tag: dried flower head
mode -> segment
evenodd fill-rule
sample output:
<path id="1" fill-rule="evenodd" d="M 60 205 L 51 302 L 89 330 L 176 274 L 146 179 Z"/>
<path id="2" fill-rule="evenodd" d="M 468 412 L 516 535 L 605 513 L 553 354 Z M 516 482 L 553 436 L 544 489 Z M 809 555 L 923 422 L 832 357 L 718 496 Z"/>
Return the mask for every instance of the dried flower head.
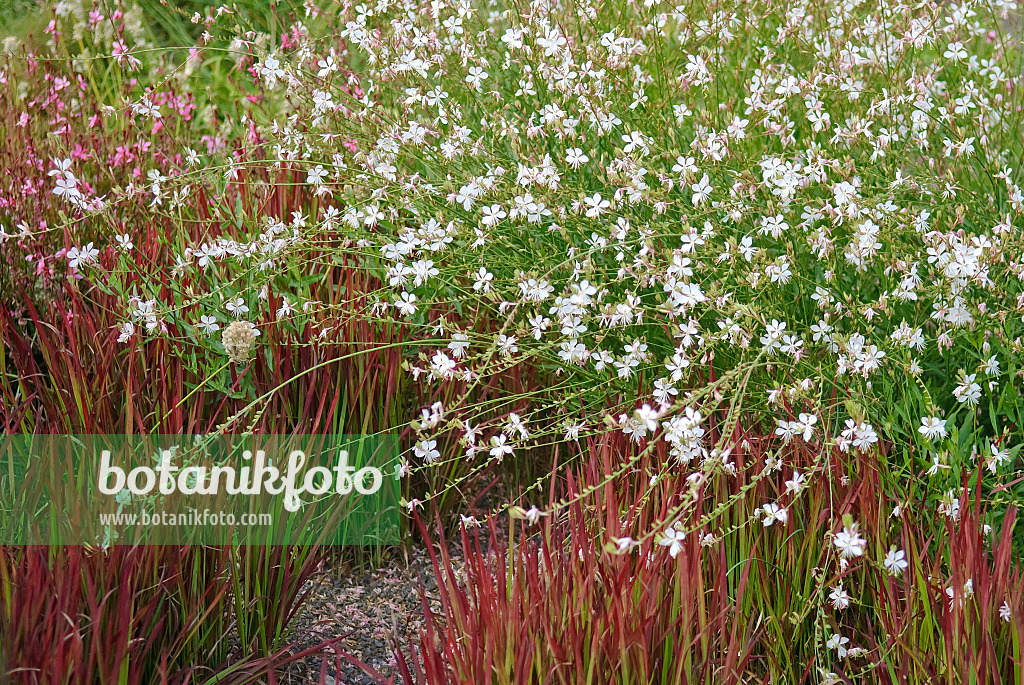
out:
<path id="1" fill-rule="evenodd" d="M 222 342 L 231 362 L 241 364 L 250 360 L 253 355 L 255 338 L 261 333 L 253 324 L 247 321 L 237 321 L 230 323 L 222 332 Z"/>

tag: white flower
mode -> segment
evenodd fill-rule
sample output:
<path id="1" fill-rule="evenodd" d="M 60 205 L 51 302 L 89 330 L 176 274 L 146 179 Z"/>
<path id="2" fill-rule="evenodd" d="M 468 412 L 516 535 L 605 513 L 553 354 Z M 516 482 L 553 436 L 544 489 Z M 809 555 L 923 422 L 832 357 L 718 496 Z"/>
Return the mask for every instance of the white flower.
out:
<path id="1" fill-rule="evenodd" d="M 280 66 L 280 61 L 271 55 L 265 58 L 262 64 L 258 69 L 260 73 L 266 81 L 267 87 L 273 89 L 276 85 L 277 79 L 285 77 L 285 72 Z"/>
<path id="2" fill-rule="evenodd" d="M 529 433 L 523 420 L 515 412 L 511 412 L 508 417 L 508 422 L 504 428 L 504 432 L 511 437 L 517 434 L 523 439 L 529 439 Z"/>
<path id="3" fill-rule="evenodd" d="M 77 187 L 78 180 L 69 172 L 63 176 L 57 178 L 56 182 L 56 186 L 52 193 L 71 201 L 81 198 L 81 193 Z"/>
<path id="4" fill-rule="evenodd" d="M 934 416 L 930 417 L 921 417 L 921 425 L 917 431 L 928 439 L 933 441 L 938 438 L 946 438 L 947 432 L 945 427 L 946 421 Z"/>
<path id="5" fill-rule="evenodd" d="M 787 443 L 792 439 L 795 433 L 794 424 L 797 422 L 791 422 L 786 420 L 778 419 L 778 426 L 775 431 L 775 434 L 779 436 Z"/>
<path id="6" fill-rule="evenodd" d="M 693 193 L 692 198 L 693 205 L 699 205 L 707 199 L 713 189 L 710 184 L 708 175 L 705 173 L 700 181 L 691 185 L 691 189 Z"/>
<path id="7" fill-rule="evenodd" d="M 523 36 L 524 38 L 524 33 L 523 29 L 512 28 L 508 28 L 502 36 L 501 40 L 508 45 L 510 49 L 520 49 L 524 47 Z"/>
<path id="8" fill-rule="evenodd" d="M 1004 601 L 1000 607 L 999 611 L 999 615 L 1001 619 L 1005 622 L 1009 622 L 1012 618 L 1012 610 L 1008 602 Z"/>
<path id="9" fill-rule="evenodd" d="M 512 336 L 508 336 L 502 333 L 498 338 L 497 342 L 500 353 L 504 356 L 508 356 L 518 351 L 517 342 L 517 338 Z"/>
<path id="10" fill-rule="evenodd" d="M 124 234 L 122 235 L 117 235 L 116 240 L 118 244 L 118 248 L 123 251 L 131 251 L 134 247 L 129 235 Z"/>
<path id="11" fill-rule="evenodd" d="M 225 306 L 228 312 L 234 316 L 239 317 L 249 312 L 249 309 L 246 305 L 243 297 L 239 297 L 228 301 Z"/>
<path id="12" fill-rule="evenodd" d="M 418 260 L 411 265 L 411 273 L 414 277 L 414 286 L 420 286 L 432 277 L 436 276 L 440 273 L 438 269 L 434 267 L 434 262 L 431 260 Z"/>
<path id="13" fill-rule="evenodd" d="M 329 74 L 338 70 L 338 66 L 335 59 L 332 48 L 332 53 L 323 59 L 319 60 L 317 64 L 320 68 L 318 72 L 318 77 L 323 78 L 329 75 Z"/>
<path id="14" fill-rule="evenodd" d="M 827 641 L 826 645 L 828 649 L 835 649 L 837 652 L 837 656 L 842 659 L 846 658 L 848 651 L 846 646 L 849 642 L 849 638 L 843 637 L 838 634 L 833 634 L 831 638 Z"/>
<path id="15" fill-rule="evenodd" d="M 314 168 L 308 170 L 307 175 L 307 183 L 313 185 L 319 185 L 323 183 L 323 179 L 327 176 L 327 172 L 322 165 L 317 164 Z"/>
<path id="16" fill-rule="evenodd" d="M 125 343 L 134 334 L 135 328 L 134 324 L 130 321 L 126 321 L 119 326 L 120 333 L 118 339 L 118 343 Z"/>
<path id="17" fill-rule="evenodd" d="M 465 82 L 469 83 L 471 88 L 479 90 L 484 79 L 488 78 L 488 73 L 481 67 L 473 66 L 469 68 L 469 73 L 465 78 Z"/>
<path id="18" fill-rule="evenodd" d="M 813 425 L 817 423 L 817 416 L 812 414 L 801 413 L 798 418 L 798 422 L 796 422 L 796 432 L 800 434 L 805 442 L 809 442 L 812 438 L 814 433 Z"/>
<path id="19" fill-rule="evenodd" d="M 494 205 L 482 207 L 482 211 L 483 217 L 480 222 L 487 226 L 494 226 L 507 216 L 507 212 L 498 204 L 492 204 Z"/>
<path id="20" fill-rule="evenodd" d="M 799 80 L 792 76 L 787 76 L 782 79 L 780 83 L 775 89 L 775 94 L 787 97 L 800 94 Z"/>
<path id="21" fill-rule="evenodd" d="M 544 514 L 535 506 L 533 506 L 523 514 L 528 521 L 534 526 Z"/>
<path id="22" fill-rule="evenodd" d="M 866 422 L 856 423 L 851 419 L 847 419 L 845 423 L 846 427 L 840 435 L 839 446 L 842 451 L 847 452 L 851 445 L 860 451 L 864 452 L 870 449 L 871 445 L 878 441 L 878 436 L 872 425 Z"/>
<path id="23" fill-rule="evenodd" d="M 798 494 L 802 490 L 805 485 L 806 477 L 798 471 L 794 469 L 792 478 L 785 483 L 786 491 L 794 494 Z"/>
<path id="24" fill-rule="evenodd" d="M 668 528 L 663 532 L 663 536 L 659 541 L 659 545 L 668 547 L 670 556 L 674 558 L 684 549 L 682 544 L 686 536 L 679 523 L 673 526 Z"/>
<path id="25" fill-rule="evenodd" d="M 948 45 L 946 50 L 943 54 L 943 56 L 954 61 L 960 61 L 968 59 L 968 53 L 964 46 L 961 42 L 950 42 Z"/>
<path id="26" fill-rule="evenodd" d="M 624 553 L 636 545 L 636 541 L 627 536 L 626 537 L 616 538 L 612 538 L 612 541 L 616 548 L 616 552 L 620 554 Z"/>
<path id="27" fill-rule="evenodd" d="M 770 503 L 762 506 L 762 523 L 764 527 L 769 527 L 775 522 L 785 523 L 788 519 L 788 513 L 786 509 L 781 507 L 774 503 Z"/>
<path id="28" fill-rule="evenodd" d="M 50 177 L 57 176 L 67 175 L 72 165 L 72 162 L 70 158 L 58 159 L 54 158 L 51 161 L 55 168 L 47 172 Z"/>
<path id="29" fill-rule="evenodd" d="M 848 607 L 851 599 L 849 594 L 844 589 L 841 582 L 837 587 L 833 588 L 830 594 L 830 599 L 835 609 L 844 609 Z"/>
<path id="30" fill-rule="evenodd" d="M 426 463 L 430 463 L 440 457 L 440 453 L 436 448 L 437 444 L 436 440 L 424 440 L 415 444 L 414 448 L 414 452 L 417 457 L 424 460 Z"/>
<path id="31" fill-rule="evenodd" d="M 648 431 L 652 432 L 656 431 L 659 423 L 657 410 L 645 403 L 641 408 L 636 409 L 634 415 L 638 422 L 646 427 Z"/>
<path id="32" fill-rule="evenodd" d="M 976 405 L 981 396 L 981 386 L 975 382 L 976 374 L 963 375 L 961 382 L 952 392 L 959 402 L 967 404 L 972 407 Z"/>
<path id="33" fill-rule="evenodd" d="M 403 316 L 410 317 L 417 311 L 415 304 L 417 298 L 415 294 L 409 293 L 403 291 L 398 299 L 393 302 L 394 305 Z"/>
<path id="34" fill-rule="evenodd" d="M 215 316 L 211 315 L 201 315 L 201 322 L 200 326 L 203 332 L 207 335 L 210 335 L 221 329 Z"/>
<path id="35" fill-rule="evenodd" d="M 859 535 L 857 523 L 854 523 L 849 526 L 844 526 L 843 530 L 836 534 L 834 540 L 834 544 L 841 554 L 842 558 L 847 559 L 863 555 L 866 547 L 867 541 Z"/>
<path id="36" fill-rule="evenodd" d="M 819 667 L 820 677 L 820 685 L 842 685 L 843 681 L 835 672 L 827 671 Z"/>
<path id="37" fill-rule="evenodd" d="M 566 163 L 575 170 L 577 170 L 590 159 L 580 148 L 568 148 L 566 151 Z"/>
<path id="38" fill-rule="evenodd" d="M 1010 460 L 1010 451 L 995 444 L 990 444 L 989 448 L 990 453 L 986 460 L 986 465 L 991 472 L 995 473 L 999 466 Z"/>
<path id="39" fill-rule="evenodd" d="M 949 599 L 949 605 L 951 609 L 957 604 L 962 607 L 974 594 L 973 583 L 973 579 L 968 579 L 963 587 L 962 591 L 958 594 L 952 586 L 945 589 L 945 593 Z"/>
<path id="40" fill-rule="evenodd" d="M 609 209 L 611 203 L 607 200 L 603 199 L 599 192 L 590 197 L 586 197 L 584 201 L 588 208 L 585 212 L 585 215 L 590 218 L 595 218 L 599 216 Z"/>
<path id="41" fill-rule="evenodd" d="M 81 265 L 91 262 L 98 256 L 99 250 L 94 248 L 92 241 L 81 247 L 72 247 L 66 254 L 70 268 L 76 269 Z"/>
<path id="42" fill-rule="evenodd" d="M 780 342 L 787 323 L 773 319 L 766 327 L 766 334 L 760 338 L 760 342 L 765 349 L 772 350 L 782 347 Z"/>
<path id="43" fill-rule="evenodd" d="M 433 356 L 431 360 L 431 373 L 436 377 L 446 379 L 452 379 L 456 368 L 456 362 L 443 352 L 439 350 Z"/>
<path id="44" fill-rule="evenodd" d="M 466 351 L 469 346 L 469 337 L 465 333 L 457 332 L 452 335 L 452 341 L 449 343 L 448 347 L 455 359 L 463 359 L 466 355 Z"/>
<path id="45" fill-rule="evenodd" d="M 863 422 L 857 425 L 855 432 L 855 436 L 853 442 L 853 446 L 865 452 L 870 446 L 878 441 L 878 435 L 870 424 Z"/>
<path id="46" fill-rule="evenodd" d="M 513 453 L 513 449 L 511 445 L 507 444 L 507 438 L 505 434 L 501 433 L 491 437 L 490 441 L 491 445 L 490 454 L 492 458 L 502 461 L 505 455 L 510 455 Z"/>
<path id="47" fill-rule="evenodd" d="M 443 418 L 444 412 L 443 404 L 440 402 L 434 402 L 429 409 L 427 408 L 422 408 L 421 413 L 421 419 L 417 428 L 420 431 L 430 430 L 437 427 Z"/>
<path id="48" fill-rule="evenodd" d="M 883 564 L 890 574 L 897 575 L 903 572 L 908 566 L 908 562 L 904 551 L 893 547 L 888 552 L 883 562 Z"/>
<path id="49" fill-rule="evenodd" d="M 475 281 L 473 287 L 474 291 L 486 293 L 490 291 L 492 280 L 493 282 L 494 275 L 482 266 L 475 275 Z"/>
<path id="50" fill-rule="evenodd" d="M 624 154 L 629 154 L 635 151 L 642 151 L 645 156 L 650 152 L 646 138 L 642 133 L 635 131 L 627 135 L 622 135 L 621 140 L 625 143 L 623 150 Z"/>

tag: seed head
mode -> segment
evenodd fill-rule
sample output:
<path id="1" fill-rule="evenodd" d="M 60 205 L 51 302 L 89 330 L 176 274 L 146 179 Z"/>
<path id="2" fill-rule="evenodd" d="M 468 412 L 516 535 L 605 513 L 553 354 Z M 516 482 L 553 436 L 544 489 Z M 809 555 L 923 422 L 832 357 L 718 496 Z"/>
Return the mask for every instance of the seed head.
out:
<path id="1" fill-rule="evenodd" d="M 252 359 L 254 348 L 254 341 L 260 332 L 253 324 L 247 321 L 233 321 L 222 332 L 222 342 L 231 362 L 238 364 L 242 364 Z"/>

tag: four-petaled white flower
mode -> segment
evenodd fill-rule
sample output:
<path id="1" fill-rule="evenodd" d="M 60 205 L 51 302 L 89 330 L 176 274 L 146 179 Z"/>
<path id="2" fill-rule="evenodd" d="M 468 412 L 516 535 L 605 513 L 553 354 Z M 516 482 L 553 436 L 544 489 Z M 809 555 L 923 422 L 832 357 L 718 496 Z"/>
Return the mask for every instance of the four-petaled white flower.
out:
<path id="1" fill-rule="evenodd" d="M 469 67 L 469 72 L 465 79 L 465 81 L 469 84 L 471 88 L 479 90 L 481 86 L 482 81 L 488 78 L 488 74 L 482 67 L 476 66 Z"/>
<path id="2" fill-rule="evenodd" d="M 629 154 L 636 152 L 641 152 L 646 156 L 650 151 L 646 137 L 640 132 L 634 131 L 621 137 L 624 144 L 623 152 Z"/>
<path id="3" fill-rule="evenodd" d="M 313 185 L 319 185 L 323 183 L 323 179 L 327 176 L 328 173 L 323 166 L 319 164 L 307 171 L 307 183 Z"/>
<path id="4" fill-rule="evenodd" d="M 762 523 L 764 527 L 768 527 L 776 522 L 785 523 L 788 519 L 788 510 L 775 503 L 764 504 L 761 510 L 762 516 Z"/>
<path id="5" fill-rule="evenodd" d="M 317 64 L 319 68 L 318 73 L 318 77 L 323 78 L 338 70 L 338 66 L 332 49 L 332 54 L 330 54 L 323 59 L 319 60 Z"/>
<path id="6" fill-rule="evenodd" d="M 483 216 L 480 222 L 487 226 L 494 226 L 507 216 L 507 212 L 498 204 L 491 204 L 493 205 L 483 207 L 482 212 Z"/>
<path id="7" fill-rule="evenodd" d="M 490 291 L 491 286 L 494 276 L 493 274 L 483 267 L 482 266 L 475 275 L 475 281 L 473 287 L 474 291 L 486 293 Z"/>
<path id="8" fill-rule="evenodd" d="M 841 554 L 842 558 L 847 559 L 863 555 L 867 545 L 867 541 L 859 535 L 857 523 L 852 524 L 843 528 L 840 532 L 835 535 L 834 544 Z"/>
<path id="9" fill-rule="evenodd" d="M 393 304 L 403 316 L 410 317 L 414 315 L 417 310 L 415 303 L 417 299 L 416 295 L 408 292 L 403 291 L 401 294 L 400 299 L 395 300 Z"/>
<path id="10" fill-rule="evenodd" d="M 225 306 L 227 310 L 232 316 L 239 317 L 249 312 L 249 309 L 245 303 L 245 300 L 241 297 L 228 301 Z"/>
<path id="11" fill-rule="evenodd" d="M 508 356 L 518 351 L 517 341 L 518 343 L 517 337 L 502 334 L 498 336 L 497 345 L 502 356 Z"/>
<path id="12" fill-rule="evenodd" d="M 934 416 L 930 417 L 921 417 L 921 425 L 917 431 L 928 439 L 933 441 L 939 438 L 943 438 L 947 435 L 946 426 L 946 421 Z"/>
<path id="13" fill-rule="evenodd" d="M 220 329 L 220 327 L 215 316 L 211 315 L 202 315 L 200 318 L 200 327 L 206 335 L 211 335 Z"/>
<path id="14" fill-rule="evenodd" d="M 588 207 L 585 212 L 585 216 L 591 218 L 595 218 L 606 212 L 610 207 L 610 202 L 602 197 L 599 193 L 595 193 L 593 196 L 587 197 L 583 200 Z"/>
<path id="15" fill-rule="evenodd" d="M 663 532 L 662 537 L 659 541 L 659 545 L 668 547 L 668 550 L 671 557 L 675 558 L 683 548 L 683 542 L 686 536 L 685 532 L 682 528 L 678 523 L 668 528 Z"/>
<path id="16" fill-rule="evenodd" d="M 908 566 L 908 562 L 904 551 L 893 547 L 888 552 L 883 562 L 883 564 L 890 574 L 897 575 L 903 572 Z"/>
<path id="17" fill-rule="evenodd" d="M 968 59 L 968 52 L 962 43 L 958 41 L 949 43 L 946 50 L 943 54 L 943 56 L 954 61 L 962 61 Z"/>
<path id="18" fill-rule="evenodd" d="M 440 453 L 436 448 L 437 444 L 437 440 L 424 440 L 414 444 L 414 452 L 417 457 L 423 460 L 427 463 L 431 463 L 440 457 Z"/>
<path id="19" fill-rule="evenodd" d="M 577 170 L 590 159 L 580 148 L 568 148 L 566 151 L 566 163 L 575 170 Z"/>
<path id="20" fill-rule="evenodd" d="M 75 269 L 82 265 L 93 261 L 99 254 L 99 250 L 94 248 L 93 243 L 90 242 L 82 247 L 72 247 L 66 254 L 70 268 Z"/>
<path id="21" fill-rule="evenodd" d="M 704 174 L 699 182 L 691 184 L 692 198 L 692 204 L 696 206 L 707 200 L 713 189 L 710 183 L 708 174 Z"/>
<path id="22" fill-rule="evenodd" d="M 844 637 L 838 634 L 833 634 L 830 639 L 826 643 L 826 648 L 837 650 L 837 656 L 841 659 L 845 659 L 848 653 L 848 650 L 846 646 L 850 642 L 849 638 Z"/>
<path id="23" fill-rule="evenodd" d="M 58 177 L 56 181 L 56 186 L 52 193 L 68 200 L 75 200 L 81 198 L 81 193 L 78 189 L 78 180 L 68 171 L 64 176 Z"/>
<path id="24" fill-rule="evenodd" d="M 285 72 L 281 65 L 280 61 L 272 55 L 268 55 L 264 60 L 258 70 L 265 80 L 268 88 L 273 89 L 276 85 L 278 79 L 285 77 Z"/>
<path id="25" fill-rule="evenodd" d="M 501 462 L 505 456 L 513 454 L 513 448 L 507 441 L 507 437 L 504 433 L 500 433 L 491 437 L 490 441 L 491 447 L 489 451 L 491 457 Z"/>
<path id="26" fill-rule="evenodd" d="M 842 583 L 840 583 L 830 592 L 830 599 L 835 609 L 844 609 L 848 607 L 851 599 L 850 595 L 844 590 Z"/>

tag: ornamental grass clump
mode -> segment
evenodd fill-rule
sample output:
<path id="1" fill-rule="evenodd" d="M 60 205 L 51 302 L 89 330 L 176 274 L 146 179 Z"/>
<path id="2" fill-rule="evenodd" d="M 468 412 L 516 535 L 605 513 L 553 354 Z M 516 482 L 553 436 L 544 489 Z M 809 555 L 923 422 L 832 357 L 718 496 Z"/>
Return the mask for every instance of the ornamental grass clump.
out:
<path id="1" fill-rule="evenodd" d="M 774 483 L 740 477 L 706 490 L 693 509 L 698 529 L 671 528 L 658 544 L 642 533 L 671 507 L 673 494 L 687 487 L 683 474 L 669 476 L 651 486 L 642 471 L 609 479 L 606 466 L 615 456 L 635 450 L 621 435 L 607 435 L 563 478 L 553 477 L 547 499 L 575 499 L 563 517 L 519 518 L 461 532 L 462 558 L 452 559 L 442 534 L 431 550 L 438 585 L 437 599 L 424 593 L 425 625 L 397 654 L 404 683 L 648 683 L 850 683 L 1012 682 L 1020 676 L 1019 653 L 1024 576 L 1011 556 L 1014 515 L 983 534 L 974 501 L 965 511 L 966 526 L 949 523 L 946 536 L 932 536 L 928 512 L 893 512 L 879 501 L 880 477 L 872 454 L 855 457 L 863 477 L 828 492 L 822 487 L 793 502 L 785 517 L 776 509 L 762 516 L 763 525 L 742 525 L 749 512 L 773 496 Z M 749 472 L 765 467 L 781 438 L 762 442 L 743 458 Z M 784 450 L 789 461 L 801 469 L 819 457 L 800 446 Z M 832 524 L 828 515 L 834 497 L 859 518 Z M 595 492 L 583 505 L 577 497 L 584 488 Z M 825 459 L 836 469 L 841 460 Z"/>

